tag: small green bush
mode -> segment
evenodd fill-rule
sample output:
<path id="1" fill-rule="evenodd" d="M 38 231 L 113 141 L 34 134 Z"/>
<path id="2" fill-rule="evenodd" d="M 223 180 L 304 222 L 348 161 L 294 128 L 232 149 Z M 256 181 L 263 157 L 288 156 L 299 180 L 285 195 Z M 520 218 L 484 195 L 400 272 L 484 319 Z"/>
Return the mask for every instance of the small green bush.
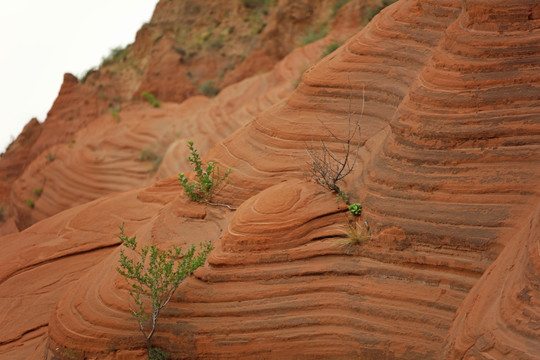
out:
<path id="1" fill-rule="evenodd" d="M 119 265 L 116 270 L 121 275 L 127 279 L 131 288 L 129 292 L 136 306 L 131 313 L 136 319 L 140 330 L 145 338 L 148 352 L 155 359 L 163 359 L 163 353 L 152 348 L 151 341 L 160 312 L 169 302 L 172 296 L 182 281 L 189 276 L 206 261 L 206 257 L 213 248 L 210 242 L 201 243 L 199 254 L 195 255 L 196 248 L 192 246 L 184 253 L 181 248 L 174 246 L 169 250 L 161 250 L 156 245 L 146 246 L 139 248 L 135 237 L 128 237 L 124 231 L 124 224 L 121 224 L 119 238 L 123 246 L 131 251 L 132 256 L 127 256 L 121 248 L 120 253 Z M 150 302 L 151 307 L 148 312 L 146 306 Z"/>
<path id="2" fill-rule="evenodd" d="M 84 84 L 88 78 L 91 74 L 97 71 L 97 68 L 95 67 L 93 67 L 89 69 L 79 78 L 79 83 Z"/>
<path id="3" fill-rule="evenodd" d="M 26 203 L 29 207 L 33 209 L 35 207 L 35 203 L 33 199 L 29 198 L 26 201 Z"/>
<path id="4" fill-rule="evenodd" d="M 142 97 L 149 102 L 152 106 L 157 108 L 158 107 L 161 105 L 161 102 L 155 98 L 155 96 L 151 93 L 144 91 L 141 94 Z"/>
<path id="5" fill-rule="evenodd" d="M 220 91 L 220 89 L 215 86 L 212 80 L 208 80 L 201 85 L 200 92 L 202 93 L 208 97 L 213 97 L 217 95 Z"/>
<path id="6" fill-rule="evenodd" d="M 337 0 L 332 6 L 331 15 L 329 16 L 333 19 L 338 13 L 341 8 L 349 2 L 351 1 L 349 0 Z"/>
<path id="7" fill-rule="evenodd" d="M 229 168 L 222 177 L 220 174 L 219 168 L 216 163 L 212 162 L 207 163 L 206 169 L 203 169 L 203 165 L 197 150 L 195 149 L 192 140 L 187 144 L 191 154 L 187 159 L 194 167 L 195 174 L 197 181 L 193 183 L 189 182 L 184 173 L 179 174 L 179 181 L 190 200 L 200 202 L 210 202 L 211 198 L 217 193 L 220 187 L 227 178 L 232 169 Z"/>
<path id="8" fill-rule="evenodd" d="M 56 158 L 56 153 L 48 153 L 45 157 L 49 162 L 53 162 Z"/>
<path id="9" fill-rule="evenodd" d="M 40 197 L 43 191 L 43 189 L 41 188 L 34 188 L 33 192 L 35 196 Z"/>
<path id="10" fill-rule="evenodd" d="M 158 157 L 158 156 L 153 150 L 149 149 L 145 149 L 141 151 L 140 156 L 137 160 L 140 161 L 152 161 L 157 159 Z"/>
<path id="11" fill-rule="evenodd" d="M 120 116 L 119 114 L 121 110 L 121 107 L 114 107 L 110 109 L 111 116 L 112 116 L 116 123 L 119 123 L 120 121 Z"/>
<path id="12" fill-rule="evenodd" d="M 170 355 L 162 350 L 154 347 L 155 348 L 151 348 L 149 354 L 149 360 L 168 360 L 170 357 Z"/>
<path id="13" fill-rule="evenodd" d="M 102 58 L 101 66 L 107 65 L 111 63 L 115 63 L 120 62 L 125 60 L 127 55 L 127 48 L 124 48 L 120 46 L 110 49 L 110 54 L 105 57 Z"/>
<path id="14" fill-rule="evenodd" d="M 349 203 L 349 194 L 345 191 L 338 188 L 337 193 L 337 195 L 336 202 L 343 201 L 347 204 Z"/>
<path id="15" fill-rule="evenodd" d="M 358 203 L 353 203 L 348 206 L 348 209 L 352 215 L 359 216 L 361 215 L 362 208 L 362 204 Z"/>
<path id="16" fill-rule="evenodd" d="M 318 28 L 314 29 L 310 29 L 307 34 L 303 37 L 301 38 L 300 43 L 302 45 L 307 45 L 316 41 L 324 37 L 328 34 L 328 27 L 326 26 L 319 26 Z"/>
<path id="17" fill-rule="evenodd" d="M 163 158 L 158 156 L 153 150 L 149 149 L 144 149 L 143 151 L 142 149 L 140 156 L 137 160 L 138 161 L 147 161 L 152 162 L 152 166 L 151 170 L 152 172 L 156 172 L 160 165 L 163 159 Z"/>

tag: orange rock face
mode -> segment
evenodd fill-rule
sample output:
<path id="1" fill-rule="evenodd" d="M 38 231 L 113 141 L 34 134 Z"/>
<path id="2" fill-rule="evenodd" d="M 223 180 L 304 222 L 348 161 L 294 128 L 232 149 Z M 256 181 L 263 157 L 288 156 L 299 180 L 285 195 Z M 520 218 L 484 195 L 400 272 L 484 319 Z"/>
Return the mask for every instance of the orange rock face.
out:
<path id="1" fill-rule="evenodd" d="M 107 196 L 48 217 L 61 210 L 52 200 L 47 217 L 24 232 L 1 238 L 5 250 L 0 261 L 0 292 L 4 309 L 0 339 L 0 357 L 29 358 L 143 359 L 145 343 L 130 315 L 128 285 L 115 270 L 118 262 L 118 226 L 125 220 L 127 232 L 144 244 L 187 246 L 211 239 L 215 247 L 204 266 L 183 282 L 160 318 L 152 343 L 177 358 L 274 359 L 290 358 L 429 359 L 540 359 L 540 249 L 540 102 L 540 23 L 536 1 L 447 0 L 443 1 L 402 0 L 382 11 L 360 32 L 305 73 L 298 88 L 290 96 L 285 84 L 298 60 L 319 48 L 316 44 L 298 50 L 279 63 L 273 72 L 232 85 L 212 100 L 197 98 L 155 109 L 139 105 L 121 113 L 122 127 L 101 118 L 83 131 L 100 134 L 101 143 L 76 141 L 77 153 L 95 160 L 96 185 L 114 186 L 105 175 L 117 169 L 131 172 L 122 180 L 147 176 L 147 187 Z M 339 185 L 363 205 L 361 219 L 355 219 L 333 193 L 306 178 L 307 147 L 319 147 L 320 139 L 342 156 L 344 149 L 331 135 L 348 136 L 348 119 L 360 119 L 360 149 L 355 170 Z M 189 202 L 171 172 L 186 168 L 184 141 L 198 135 L 204 156 L 232 169 L 229 182 L 214 201 L 235 206 L 236 210 Z M 163 161 L 154 178 L 133 161 L 133 138 L 145 146 L 163 142 Z M 349 223 L 364 222 L 369 235 L 364 243 L 354 244 L 345 233 Z M 72 179 L 74 185 L 94 173 Z M 35 211 L 48 208 L 37 202 Z M 170 140 L 156 141 L 177 132 Z"/>

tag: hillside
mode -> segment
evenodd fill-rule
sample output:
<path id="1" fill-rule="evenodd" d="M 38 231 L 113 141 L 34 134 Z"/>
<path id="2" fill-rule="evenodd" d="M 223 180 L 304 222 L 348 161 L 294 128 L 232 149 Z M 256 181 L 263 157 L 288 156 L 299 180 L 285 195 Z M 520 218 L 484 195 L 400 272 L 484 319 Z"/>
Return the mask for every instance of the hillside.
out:
<path id="1" fill-rule="evenodd" d="M 163 313 L 152 342 L 175 358 L 190 359 L 330 358 L 393 359 L 540 359 L 540 102 L 540 6 L 536 1 L 468 0 L 401 0 L 387 7 L 362 27 L 383 3 L 375 1 L 326 2 L 280 1 L 252 7 L 250 2 L 210 2 L 207 7 L 195 2 L 161 0 L 149 24 L 143 27 L 122 61 L 105 64 L 82 83 L 68 75 L 45 124 L 31 123 L 0 160 L 0 171 L 8 175 L 1 190 L 10 207 L 4 222 L 0 266 L 1 321 L 0 359 L 145 359 L 145 344 L 130 313 L 127 284 L 115 270 L 119 260 L 118 226 L 125 222 L 126 232 L 144 244 L 190 246 L 210 239 L 215 247 L 205 265 L 184 281 Z M 326 145 L 341 156 L 349 154 L 336 138 L 350 135 L 349 119 L 361 125 L 353 144 L 360 144 L 355 169 L 339 184 L 354 203 L 362 203 L 362 216 L 356 220 L 333 192 L 309 179 L 309 153 Z M 190 202 L 178 184 L 177 173 L 189 171 L 186 142 L 193 140 L 205 158 L 232 170 L 227 184 L 215 199 L 236 209 Z M 225 19 L 202 38 L 224 40 L 220 57 L 214 45 L 188 46 L 203 25 L 200 14 L 206 19 Z M 354 245 L 343 232 L 349 222 L 358 220 L 369 228 L 369 239 Z M 223 89 L 213 97 L 197 96 L 194 89 L 211 79 Z M 302 47 L 300 38 L 326 22 L 329 34 Z M 248 42 L 242 26 L 252 25 L 254 10 L 265 23 Z M 156 108 L 138 98 L 144 89 L 164 102 Z M 35 187 L 43 189 L 32 209 L 25 202 Z M 220 78 L 218 69 L 231 59 L 238 62 Z M 230 44 L 217 34 L 234 26 Z M 199 74 L 191 89 L 184 80 L 188 73 Z M 173 40 L 186 35 L 181 51 Z M 345 41 L 337 50 L 327 54 L 327 48 Z M 139 76 L 130 61 L 145 69 Z M 187 16 L 179 27 L 177 15 Z M 233 55 L 250 48 L 245 57 Z"/>

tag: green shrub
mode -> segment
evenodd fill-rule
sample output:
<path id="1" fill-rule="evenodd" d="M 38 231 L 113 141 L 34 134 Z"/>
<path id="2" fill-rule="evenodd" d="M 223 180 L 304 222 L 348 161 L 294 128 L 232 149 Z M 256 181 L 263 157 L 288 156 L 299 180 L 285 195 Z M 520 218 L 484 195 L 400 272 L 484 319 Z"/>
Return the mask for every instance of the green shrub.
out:
<path id="1" fill-rule="evenodd" d="M 208 97 L 213 97 L 217 95 L 220 91 L 220 89 L 215 86 L 212 80 L 209 80 L 202 84 L 202 85 L 199 91 Z"/>
<path id="2" fill-rule="evenodd" d="M 307 45 L 320 39 L 324 37 L 328 34 L 328 27 L 326 26 L 319 26 L 318 28 L 314 29 L 310 29 L 307 34 L 303 37 L 302 37 L 300 41 L 301 45 Z"/>
<path id="3" fill-rule="evenodd" d="M 116 123 L 118 123 L 120 122 L 120 118 L 119 114 L 121 110 L 121 107 L 117 106 L 119 107 L 114 107 L 110 109 L 111 116 L 112 116 Z"/>
<path id="4" fill-rule="evenodd" d="M 333 18 L 337 15 L 339 11 L 343 6 L 349 2 L 351 1 L 349 0 L 337 0 L 332 6 L 331 14 L 330 17 Z"/>
<path id="5" fill-rule="evenodd" d="M 170 357 L 170 355 L 162 350 L 154 347 L 155 348 L 151 348 L 149 354 L 149 360 L 168 360 Z"/>
<path id="6" fill-rule="evenodd" d="M 127 47 L 125 48 L 119 46 L 114 48 L 110 49 L 110 54 L 105 57 L 102 58 L 101 66 L 107 65 L 107 64 L 120 62 L 125 60 L 127 55 Z"/>
<path id="7" fill-rule="evenodd" d="M 35 203 L 33 199 L 29 198 L 26 201 L 26 203 L 29 207 L 33 209 L 35 207 Z"/>
<path id="8" fill-rule="evenodd" d="M 158 107 L 161 105 L 161 102 L 157 100 L 153 94 L 145 91 L 144 90 L 141 94 L 142 97 L 146 100 L 153 106 L 157 108 Z"/>
<path id="9" fill-rule="evenodd" d="M 43 189 L 41 188 L 34 188 L 33 191 L 34 195 L 38 197 L 40 197 L 43 191 Z"/>
<path id="10" fill-rule="evenodd" d="M 158 157 L 158 156 L 153 150 L 149 149 L 144 149 L 143 151 L 142 149 L 140 156 L 137 160 L 140 161 L 152 161 L 157 159 Z"/>
<path id="11" fill-rule="evenodd" d="M 336 202 L 343 201 L 347 204 L 349 203 L 349 194 L 345 191 L 341 189 L 338 188 L 336 191 L 337 193 Z"/>
<path id="12" fill-rule="evenodd" d="M 175 246 L 171 249 L 162 251 L 156 245 L 146 246 L 139 248 L 135 237 L 128 237 L 124 231 L 124 224 L 121 224 L 119 238 L 123 246 L 131 251 L 133 256 L 127 256 L 121 248 L 120 253 L 119 265 L 116 270 L 127 279 L 131 287 L 129 292 L 136 306 L 131 313 L 136 319 L 140 330 L 145 338 L 149 356 L 156 356 L 155 359 L 163 359 L 163 357 L 157 357 L 161 351 L 157 354 L 151 345 L 151 339 L 155 331 L 157 322 L 160 312 L 169 302 L 175 291 L 183 280 L 189 276 L 199 267 L 203 265 L 209 253 L 213 248 L 210 242 L 201 244 L 199 254 L 195 256 L 195 247 L 191 246 L 185 253 L 182 249 Z M 147 304 L 151 304 L 150 309 L 145 308 Z"/>
<path id="13" fill-rule="evenodd" d="M 187 144 L 191 154 L 187 159 L 194 167 L 195 174 L 197 181 L 193 183 L 189 182 L 184 173 L 179 174 L 179 179 L 180 183 L 190 200 L 200 202 L 210 202 L 211 198 L 217 193 L 220 187 L 227 178 L 232 169 L 229 168 L 222 177 L 220 174 L 219 168 L 216 163 L 212 162 L 207 163 L 206 169 L 203 169 L 203 165 L 199 155 L 193 145 L 192 140 Z"/>
<path id="14" fill-rule="evenodd" d="M 353 203 L 348 206 L 348 209 L 352 215 L 358 216 L 361 215 L 362 208 L 362 204 L 358 203 Z"/>
<path id="15" fill-rule="evenodd" d="M 138 161 L 148 161 L 152 162 L 152 166 L 151 171 L 154 172 L 158 169 L 161 163 L 163 158 L 158 156 L 153 150 L 149 149 L 144 149 L 143 151 L 142 149 L 140 156 L 137 160 Z"/>
<path id="16" fill-rule="evenodd" d="M 56 153 L 48 153 L 45 157 L 49 162 L 53 162 L 56 158 Z"/>
<path id="17" fill-rule="evenodd" d="M 97 68 L 95 67 L 93 67 L 89 69 L 79 78 L 79 83 L 80 83 L 84 84 L 88 78 L 91 74 L 97 71 Z"/>

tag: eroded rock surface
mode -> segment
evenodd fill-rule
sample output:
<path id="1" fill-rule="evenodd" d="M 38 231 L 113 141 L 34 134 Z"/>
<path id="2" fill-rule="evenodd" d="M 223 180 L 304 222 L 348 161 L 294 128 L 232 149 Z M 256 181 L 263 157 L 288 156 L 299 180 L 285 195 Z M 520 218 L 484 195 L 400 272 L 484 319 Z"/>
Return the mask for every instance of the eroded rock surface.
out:
<path id="1" fill-rule="evenodd" d="M 128 233 L 137 235 L 142 244 L 187 245 L 210 239 L 216 245 L 206 264 L 181 285 L 160 321 L 153 343 L 177 358 L 247 358 L 478 359 L 540 359 L 539 299 L 539 236 L 540 122 L 539 86 L 540 22 L 535 1 L 427 1 L 403 0 L 387 8 L 342 47 L 306 72 L 297 90 L 245 124 L 210 149 L 206 157 L 233 169 L 229 183 L 215 200 L 238 207 L 236 211 L 189 202 L 171 175 L 148 187 L 102 198 L 42 221 L 22 233 L 2 238 L 9 250 L 2 261 L 0 291 L 6 306 L 14 306 L 1 322 L 13 325 L 0 341 L 0 355 L 20 354 L 32 358 L 68 358 L 67 351 L 89 358 L 144 358 L 144 343 L 129 312 L 127 285 L 114 269 L 118 260 L 117 225 L 126 220 Z M 362 220 L 368 224 L 372 238 L 360 245 L 353 245 L 342 231 L 353 218 L 331 192 L 305 178 L 306 147 L 322 138 L 339 152 L 340 144 L 332 144 L 327 127 L 340 136 L 347 133 L 347 119 L 361 117 L 361 145 L 357 167 L 342 185 L 353 201 L 363 203 Z M 181 152 L 171 146 L 162 166 L 173 168 Z M 21 309 L 13 304 L 12 292 L 35 306 Z M 38 281 L 26 281 L 34 270 L 43 274 Z M 175 111 L 172 105 L 157 111 Z"/>

